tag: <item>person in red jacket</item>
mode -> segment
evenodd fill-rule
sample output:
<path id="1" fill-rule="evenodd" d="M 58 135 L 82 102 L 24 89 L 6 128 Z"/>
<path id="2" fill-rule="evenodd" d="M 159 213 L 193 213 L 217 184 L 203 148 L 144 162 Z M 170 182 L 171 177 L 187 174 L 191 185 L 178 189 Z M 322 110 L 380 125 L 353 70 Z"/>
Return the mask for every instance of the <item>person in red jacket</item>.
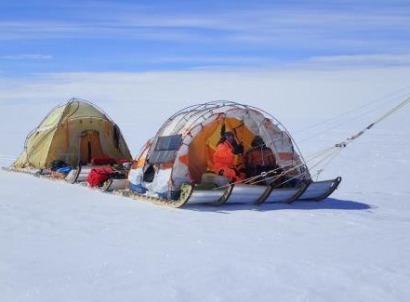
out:
<path id="1" fill-rule="evenodd" d="M 235 155 L 242 154 L 243 152 L 243 146 L 240 144 L 238 144 L 232 132 L 226 132 L 218 143 L 215 152 L 213 156 L 213 171 L 217 174 L 224 176 L 228 178 L 230 182 L 235 182 L 243 179 L 245 175 L 239 172 L 235 166 Z"/>

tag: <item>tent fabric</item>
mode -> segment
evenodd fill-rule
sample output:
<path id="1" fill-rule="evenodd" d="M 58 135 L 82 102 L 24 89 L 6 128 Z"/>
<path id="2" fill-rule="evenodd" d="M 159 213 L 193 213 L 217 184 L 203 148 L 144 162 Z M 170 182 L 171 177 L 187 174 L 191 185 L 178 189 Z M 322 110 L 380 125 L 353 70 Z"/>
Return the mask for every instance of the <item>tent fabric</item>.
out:
<path id="1" fill-rule="evenodd" d="M 61 160 L 74 167 L 78 165 L 80 161 L 84 164 L 90 163 L 91 159 L 97 157 L 110 157 L 116 160 L 124 159 L 131 160 L 132 157 L 128 147 L 117 125 L 105 113 L 90 102 L 73 98 L 66 103 L 56 106 L 27 137 L 25 143 L 23 151 L 12 166 L 16 168 L 35 168 L 40 169 L 49 167 L 54 160 Z"/>
<path id="2" fill-rule="evenodd" d="M 271 148 L 279 165 L 287 169 L 297 177 L 311 178 L 302 158 L 298 152 L 295 144 L 289 133 L 285 129 L 280 122 L 266 112 L 254 107 L 227 101 L 216 101 L 192 106 L 177 112 L 164 123 L 153 138 L 146 145 L 141 153 L 136 159 L 139 165 L 134 165 L 134 169 L 139 169 L 141 174 L 150 166 L 154 166 L 157 174 L 161 171 L 161 191 L 153 192 L 162 195 L 168 192 L 178 191 L 183 183 L 196 184 L 201 183 L 202 175 L 210 170 L 212 166 L 212 156 L 223 131 L 230 131 L 234 133 L 238 142 L 243 144 L 245 152 L 250 149 L 253 138 L 257 135 L 263 139 L 267 147 Z M 145 183 L 139 178 L 141 182 L 136 184 L 132 182 L 135 178 L 130 180 L 131 184 L 144 186 L 148 191 L 152 187 L 151 183 Z M 239 167 L 243 161 L 243 156 L 237 156 L 236 163 Z M 154 176 L 154 183 L 158 182 Z M 168 179 L 163 175 L 169 175 Z"/>

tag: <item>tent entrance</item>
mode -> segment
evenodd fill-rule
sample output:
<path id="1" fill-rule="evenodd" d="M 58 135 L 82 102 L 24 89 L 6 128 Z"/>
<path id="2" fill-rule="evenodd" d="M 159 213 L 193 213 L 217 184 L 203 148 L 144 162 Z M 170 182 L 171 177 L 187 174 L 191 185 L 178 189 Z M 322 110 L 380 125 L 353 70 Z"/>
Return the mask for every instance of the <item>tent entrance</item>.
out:
<path id="1" fill-rule="evenodd" d="M 83 164 L 87 164 L 91 162 L 92 158 L 101 157 L 103 156 L 102 148 L 100 139 L 100 135 L 98 131 L 94 130 L 86 130 L 81 133 L 80 140 L 80 154 L 79 158 Z"/>

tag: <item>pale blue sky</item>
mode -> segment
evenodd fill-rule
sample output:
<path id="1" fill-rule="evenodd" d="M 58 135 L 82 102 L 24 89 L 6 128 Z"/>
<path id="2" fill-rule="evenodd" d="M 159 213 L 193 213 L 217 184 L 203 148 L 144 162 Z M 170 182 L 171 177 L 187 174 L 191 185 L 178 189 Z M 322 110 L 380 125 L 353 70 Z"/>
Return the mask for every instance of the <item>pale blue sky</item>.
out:
<path id="1" fill-rule="evenodd" d="M 7 77 L 23 77 L 41 73 L 173 71 L 207 69 L 276 69 L 297 67 L 312 68 L 350 66 L 368 66 L 410 65 L 410 1 L 388 0 L 348 1 L 323 0 L 305 1 L 179 1 L 139 1 L 123 0 L 115 1 L 45 0 L 31 1 L 27 0 L 15 1 L 4 0 L 0 4 L 0 75 Z"/>

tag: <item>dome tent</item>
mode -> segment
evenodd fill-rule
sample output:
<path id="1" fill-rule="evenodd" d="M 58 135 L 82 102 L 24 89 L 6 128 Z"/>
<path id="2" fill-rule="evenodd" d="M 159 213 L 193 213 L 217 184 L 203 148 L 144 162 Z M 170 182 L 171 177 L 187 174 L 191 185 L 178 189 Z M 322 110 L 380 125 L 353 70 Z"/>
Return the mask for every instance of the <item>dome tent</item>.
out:
<path id="1" fill-rule="evenodd" d="M 297 183 L 311 183 L 311 177 L 302 157 L 290 135 L 278 120 L 260 109 L 250 106 L 228 101 L 216 101 L 188 107 L 179 111 L 170 117 L 160 128 L 154 137 L 147 142 L 137 157 L 129 174 L 130 189 L 140 194 L 151 195 L 166 199 L 178 199 L 185 183 L 197 188 L 203 181 L 211 166 L 214 151 L 223 131 L 233 132 L 244 147 L 245 152 L 251 148 L 251 143 L 255 136 L 260 136 L 275 155 L 279 166 L 285 170 L 289 179 L 297 180 Z M 240 189 L 246 192 L 257 190 L 256 202 L 263 202 L 270 196 L 272 187 L 238 184 L 232 184 L 224 187 L 230 187 L 228 194 L 225 189 L 217 199 L 217 203 L 225 202 L 229 194 L 234 193 L 230 190 L 235 187 L 238 194 Z M 306 187 L 302 188 L 297 187 L 298 196 L 291 192 L 292 198 L 298 197 Z M 212 195 L 214 190 L 205 194 Z M 194 199 L 191 195 L 190 202 Z"/>
<path id="2" fill-rule="evenodd" d="M 132 158 L 128 147 L 124 139 L 118 126 L 101 110 L 94 105 L 87 101 L 72 98 L 67 103 L 56 106 L 50 112 L 36 128 L 30 132 L 26 139 L 23 151 L 17 159 L 12 165 L 13 168 L 31 168 L 42 169 L 50 167 L 51 163 L 56 160 L 61 160 L 75 168 L 80 162 L 84 164 L 89 163 L 93 158 L 102 157 L 109 157 L 115 160 L 124 159 L 128 160 Z"/>

